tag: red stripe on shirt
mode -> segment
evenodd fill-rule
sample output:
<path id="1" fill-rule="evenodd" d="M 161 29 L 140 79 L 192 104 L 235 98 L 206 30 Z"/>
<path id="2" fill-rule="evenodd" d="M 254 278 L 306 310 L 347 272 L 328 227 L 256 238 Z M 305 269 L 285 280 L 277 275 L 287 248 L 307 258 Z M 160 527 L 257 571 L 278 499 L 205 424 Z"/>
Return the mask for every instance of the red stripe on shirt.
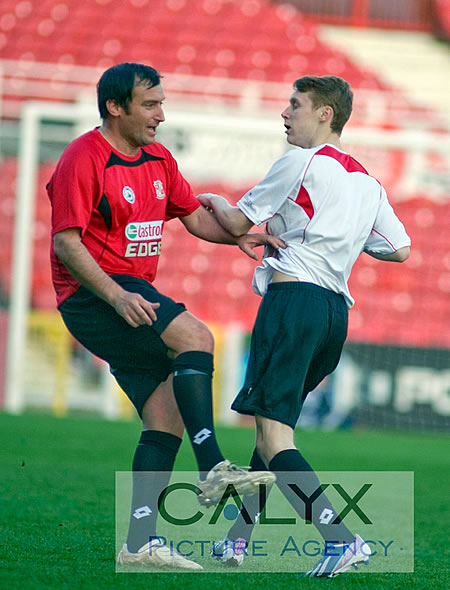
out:
<path id="1" fill-rule="evenodd" d="M 303 209 L 309 218 L 311 220 L 314 214 L 314 210 L 312 202 L 309 194 L 306 188 L 302 185 L 295 200 L 296 203 L 303 208 Z"/>
<path id="2" fill-rule="evenodd" d="M 347 172 L 361 172 L 365 174 L 368 174 L 367 170 L 356 160 L 351 156 L 347 154 L 343 153 L 336 149 L 328 145 L 326 145 L 314 155 L 321 155 L 328 156 L 336 160 L 344 167 Z"/>

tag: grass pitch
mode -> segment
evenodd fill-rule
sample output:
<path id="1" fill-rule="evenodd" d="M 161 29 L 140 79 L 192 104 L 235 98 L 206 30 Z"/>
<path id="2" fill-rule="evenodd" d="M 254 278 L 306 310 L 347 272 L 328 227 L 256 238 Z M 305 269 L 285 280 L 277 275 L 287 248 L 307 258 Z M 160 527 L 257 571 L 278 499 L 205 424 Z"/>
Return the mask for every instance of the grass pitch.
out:
<path id="1" fill-rule="evenodd" d="M 334 580 L 304 579 L 295 574 L 210 574 L 137 574 L 115 573 L 115 532 L 114 497 L 115 471 L 128 471 L 140 431 L 138 422 L 108 422 L 100 419 L 76 417 L 61 419 L 39 414 L 27 414 L 20 417 L 0 414 L 0 465 L 2 476 L 0 487 L 0 525 L 2 544 L 0 555 L 0 586 L 9 589 L 107 589 L 180 588 L 187 590 L 273 587 L 282 590 L 300 587 L 311 588 L 326 585 L 340 590 L 357 588 L 407 590 L 411 588 L 442 590 L 449 588 L 448 530 L 449 526 L 448 483 L 450 479 L 450 466 L 448 458 L 448 436 L 409 433 L 361 432 L 297 432 L 297 443 L 316 470 L 351 470 L 415 471 L 415 572 L 411 574 L 389 574 L 359 573 L 340 576 Z M 226 456 L 241 464 L 247 464 L 254 437 L 252 429 L 223 429 L 218 430 L 219 441 Z M 181 471 L 196 468 L 188 441 L 183 442 L 175 467 Z"/>

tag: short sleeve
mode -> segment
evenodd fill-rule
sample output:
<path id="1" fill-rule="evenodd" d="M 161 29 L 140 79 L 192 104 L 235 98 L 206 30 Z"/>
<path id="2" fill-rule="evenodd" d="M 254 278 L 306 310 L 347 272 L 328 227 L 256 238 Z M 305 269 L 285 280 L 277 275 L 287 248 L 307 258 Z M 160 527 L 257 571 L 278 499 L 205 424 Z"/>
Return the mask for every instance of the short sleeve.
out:
<path id="1" fill-rule="evenodd" d="M 95 205 L 101 196 L 95 161 L 89 150 L 79 148 L 78 144 L 71 144 L 62 155 L 47 187 L 48 194 L 52 205 L 52 235 L 70 227 L 80 227 L 83 234 L 88 225 Z"/>
<path id="2" fill-rule="evenodd" d="M 238 201 L 237 205 L 244 215 L 255 224 L 261 226 L 275 215 L 275 214 L 289 197 L 295 197 L 298 192 L 306 167 L 307 161 L 301 150 L 290 150 L 275 162 L 263 180 L 249 191 Z"/>
<path id="3" fill-rule="evenodd" d="M 394 212 L 387 198 L 385 190 L 381 187 L 380 203 L 374 225 L 369 236 L 364 245 L 364 251 L 369 253 L 380 254 L 389 254 L 405 246 L 410 246 L 411 241 L 406 231 L 404 226 Z"/>
<path id="4" fill-rule="evenodd" d="M 165 157 L 168 163 L 168 171 L 170 182 L 165 220 L 167 221 L 174 218 L 187 216 L 195 211 L 201 205 L 194 193 L 191 186 L 182 175 L 175 160 L 168 150 L 165 150 Z"/>

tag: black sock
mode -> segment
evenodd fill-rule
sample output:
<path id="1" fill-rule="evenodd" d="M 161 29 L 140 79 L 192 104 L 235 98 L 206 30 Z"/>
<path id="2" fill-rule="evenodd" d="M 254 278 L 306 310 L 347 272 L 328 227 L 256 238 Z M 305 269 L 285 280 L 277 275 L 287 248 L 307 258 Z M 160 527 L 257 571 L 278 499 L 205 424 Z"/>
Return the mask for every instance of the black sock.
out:
<path id="1" fill-rule="evenodd" d="M 242 499 L 242 504 L 240 512 L 235 522 L 229 531 L 227 537 L 230 541 L 234 541 L 238 538 L 242 538 L 249 542 L 259 514 L 263 509 L 266 503 L 271 488 L 266 488 L 260 499 L 260 494 L 256 494 L 251 496 L 244 496 Z M 267 468 L 263 462 L 255 449 L 251 458 L 249 471 L 267 471 Z"/>
<path id="2" fill-rule="evenodd" d="M 128 550 L 135 553 L 148 542 L 150 537 L 156 536 L 156 523 L 158 512 L 158 498 L 163 489 L 168 485 L 178 449 L 182 439 L 169 433 L 151 430 L 144 430 L 141 435 L 133 460 L 133 486 L 132 503 L 127 543 Z"/>
<path id="3" fill-rule="evenodd" d="M 180 354 L 173 362 L 173 386 L 175 397 L 195 454 L 201 476 L 208 472 L 212 467 L 224 459 L 217 442 L 214 429 L 213 420 L 212 389 L 213 357 L 210 353 L 198 351 L 191 351 Z"/>
<path id="4" fill-rule="evenodd" d="M 305 458 L 295 449 L 290 449 L 279 452 L 269 463 L 269 469 L 277 474 L 277 485 L 302 519 L 311 521 L 325 540 L 329 542 L 344 543 L 350 543 L 354 540 L 354 536 L 344 524 L 336 519 L 337 513 L 326 496 L 321 490 L 319 479 Z M 299 493 L 309 498 L 317 495 L 316 499 L 310 501 L 310 513 L 307 513 L 305 502 L 299 497 Z"/>

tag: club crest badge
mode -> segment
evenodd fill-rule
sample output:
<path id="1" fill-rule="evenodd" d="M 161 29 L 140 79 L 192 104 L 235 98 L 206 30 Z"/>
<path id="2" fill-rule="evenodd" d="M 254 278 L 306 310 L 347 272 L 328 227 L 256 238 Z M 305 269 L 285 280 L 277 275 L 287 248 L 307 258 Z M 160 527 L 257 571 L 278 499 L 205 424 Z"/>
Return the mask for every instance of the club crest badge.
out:
<path id="1" fill-rule="evenodd" d="M 157 199 L 164 199 L 166 196 L 164 190 L 163 184 L 161 180 L 155 180 L 153 184 L 154 188 L 155 188 L 156 196 Z"/>
<path id="2" fill-rule="evenodd" d="M 124 198 L 128 203 L 133 204 L 135 201 L 135 194 L 132 188 L 128 186 L 124 186 L 122 192 L 122 194 Z"/>

